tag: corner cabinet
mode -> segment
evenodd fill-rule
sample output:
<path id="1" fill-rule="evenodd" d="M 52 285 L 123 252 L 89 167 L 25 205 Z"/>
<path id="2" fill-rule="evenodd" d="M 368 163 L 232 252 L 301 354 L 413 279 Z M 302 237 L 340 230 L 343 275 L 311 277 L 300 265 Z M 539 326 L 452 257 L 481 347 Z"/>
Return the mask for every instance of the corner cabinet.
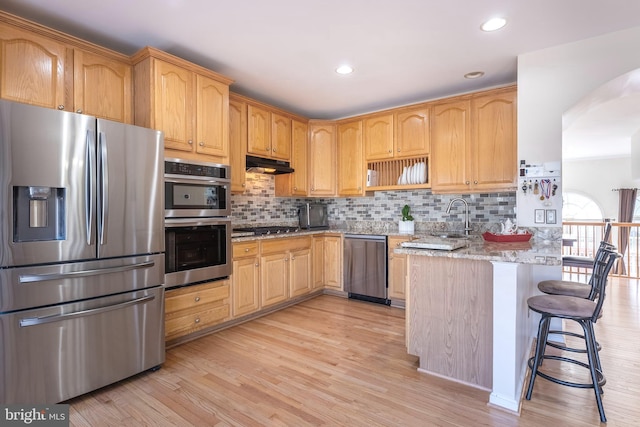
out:
<path id="1" fill-rule="evenodd" d="M 459 193 L 515 190 L 517 177 L 517 128 L 516 91 L 515 86 L 503 89 L 484 92 L 433 106 L 432 139 L 431 185 L 433 193 Z"/>
<path id="2" fill-rule="evenodd" d="M 135 88 L 134 119 L 135 124 L 164 131 L 165 141 L 165 156 L 212 162 L 228 163 L 229 91 L 230 79 L 153 48 L 147 47 L 133 55 Z"/>
<path id="3" fill-rule="evenodd" d="M 365 196 L 365 166 L 363 154 L 362 120 L 350 122 L 340 122 L 337 127 L 338 139 L 337 143 L 338 155 L 338 196 Z"/>
<path id="4" fill-rule="evenodd" d="M 291 238 L 268 240 L 261 242 L 260 268 L 261 272 L 261 307 L 265 307 L 286 301 L 292 297 L 308 293 L 311 285 L 311 237 L 301 237 L 299 238 Z"/>
<path id="5" fill-rule="evenodd" d="M 336 167 L 337 163 L 336 144 L 336 126 L 334 122 L 311 121 L 309 124 L 309 133 L 310 137 L 309 146 L 309 164 L 310 196 L 335 196 L 337 187 L 337 178 Z"/>

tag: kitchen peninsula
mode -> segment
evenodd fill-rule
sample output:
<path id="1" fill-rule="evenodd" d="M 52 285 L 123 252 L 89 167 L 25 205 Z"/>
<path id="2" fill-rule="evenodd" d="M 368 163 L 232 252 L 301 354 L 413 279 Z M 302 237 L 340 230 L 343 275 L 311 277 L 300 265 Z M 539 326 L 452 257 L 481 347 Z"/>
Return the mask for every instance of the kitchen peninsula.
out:
<path id="1" fill-rule="evenodd" d="M 454 251 L 396 248 L 394 253 L 407 255 L 407 289 L 406 336 L 408 353 L 420 357 L 419 370 L 491 391 L 489 403 L 518 412 L 522 386 L 526 372 L 526 362 L 536 327 L 535 318 L 528 316 L 526 300 L 536 292 L 531 268 L 536 265 L 557 266 L 561 264 L 560 241 L 533 240 L 522 243 L 503 243 L 485 242 L 480 237 L 468 238 L 467 246 Z"/>

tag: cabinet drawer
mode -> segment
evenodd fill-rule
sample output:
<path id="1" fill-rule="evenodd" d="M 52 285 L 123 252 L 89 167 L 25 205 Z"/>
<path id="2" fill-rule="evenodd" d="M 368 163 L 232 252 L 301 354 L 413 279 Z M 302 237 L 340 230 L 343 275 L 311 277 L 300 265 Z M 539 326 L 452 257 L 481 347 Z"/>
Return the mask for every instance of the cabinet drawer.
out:
<path id="1" fill-rule="evenodd" d="M 229 316 L 230 312 L 229 304 L 221 304 L 221 305 L 200 311 L 194 312 L 188 311 L 187 314 L 179 316 L 172 316 L 168 313 L 165 317 L 165 338 L 168 340 L 195 332 L 206 327 L 212 326 L 226 320 Z"/>
<path id="2" fill-rule="evenodd" d="M 311 237 L 299 237 L 297 238 L 281 238 L 270 240 L 266 240 L 261 243 L 261 255 L 275 253 L 298 250 L 299 249 L 311 249 Z"/>
<path id="3" fill-rule="evenodd" d="M 224 280 L 220 281 L 212 282 L 182 288 L 175 290 L 166 291 L 165 306 L 165 313 L 168 314 L 177 312 L 188 309 L 200 307 L 204 309 L 210 304 L 228 298 L 230 294 L 230 289 L 229 280 Z"/>
<path id="4" fill-rule="evenodd" d="M 233 246 L 233 259 L 256 256 L 258 253 L 258 242 L 234 243 Z"/>

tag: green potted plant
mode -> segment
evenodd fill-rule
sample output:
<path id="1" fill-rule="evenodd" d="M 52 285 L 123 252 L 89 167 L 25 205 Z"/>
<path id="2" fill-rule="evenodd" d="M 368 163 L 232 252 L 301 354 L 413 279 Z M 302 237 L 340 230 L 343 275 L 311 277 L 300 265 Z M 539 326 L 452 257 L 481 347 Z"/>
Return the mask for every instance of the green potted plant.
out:
<path id="1" fill-rule="evenodd" d="M 399 233 L 404 234 L 414 234 L 415 229 L 413 216 L 410 213 L 410 209 L 409 205 L 405 205 L 402 209 L 402 218 L 399 222 Z"/>

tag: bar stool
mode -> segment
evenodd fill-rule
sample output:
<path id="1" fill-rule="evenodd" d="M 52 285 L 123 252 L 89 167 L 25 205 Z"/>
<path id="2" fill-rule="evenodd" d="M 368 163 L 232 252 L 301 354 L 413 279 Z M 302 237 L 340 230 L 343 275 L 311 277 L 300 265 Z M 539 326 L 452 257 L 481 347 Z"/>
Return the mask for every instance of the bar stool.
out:
<path id="1" fill-rule="evenodd" d="M 580 268 L 584 268 L 588 269 L 592 268 L 595 259 L 590 257 L 573 255 L 567 255 L 562 257 L 562 262 L 563 266 L 575 267 Z M 610 222 L 607 222 L 604 227 L 603 236 L 601 244 L 609 242 L 612 226 Z"/>
<path id="2" fill-rule="evenodd" d="M 550 381 L 567 386 L 581 388 L 593 388 L 595 395 L 601 421 L 606 423 L 606 418 L 601 398 L 602 388 L 606 381 L 602 369 L 596 346 L 594 325 L 600 316 L 605 297 L 605 291 L 608 275 L 615 261 L 620 255 L 612 250 L 604 249 L 605 255 L 603 259 L 595 261 L 592 277 L 593 284 L 597 291 L 598 296 L 595 300 L 563 295 L 541 295 L 530 297 L 527 301 L 529 309 L 541 315 L 538 331 L 537 340 L 534 356 L 527 361 L 531 371 L 531 375 L 526 396 L 527 401 L 531 399 L 535 379 L 538 375 Z M 550 322 L 553 317 L 577 322 L 583 328 L 588 363 L 565 357 L 545 354 L 549 331 Z M 589 369 L 592 383 L 577 383 L 559 379 L 539 370 L 543 360 L 555 360 L 571 363 Z"/>

